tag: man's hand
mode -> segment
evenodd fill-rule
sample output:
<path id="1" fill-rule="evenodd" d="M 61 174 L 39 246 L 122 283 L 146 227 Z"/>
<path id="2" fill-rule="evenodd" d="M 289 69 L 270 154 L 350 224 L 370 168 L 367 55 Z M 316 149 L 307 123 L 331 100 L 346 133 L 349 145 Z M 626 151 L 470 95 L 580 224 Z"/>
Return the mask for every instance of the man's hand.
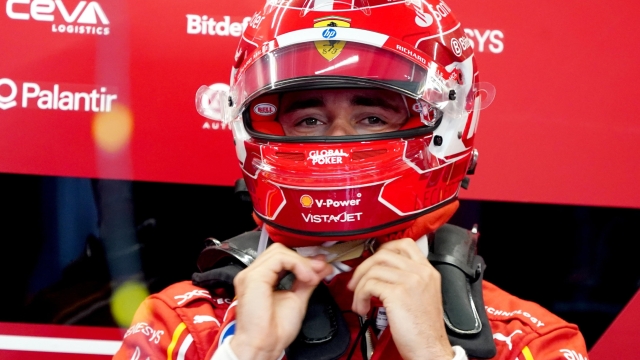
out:
<path id="1" fill-rule="evenodd" d="M 240 360 L 249 359 L 278 359 L 282 352 L 295 338 L 300 330 L 311 294 L 320 281 L 332 272 L 332 266 L 326 263 L 323 258 L 304 258 L 281 244 L 275 243 L 267 248 L 251 265 L 239 273 L 234 280 L 234 285 L 238 302 L 236 312 L 236 330 L 230 344 L 233 351 Z M 296 278 L 291 290 L 274 290 L 285 271 L 293 273 Z"/>
<path id="2" fill-rule="evenodd" d="M 353 311 L 363 316 L 369 312 L 371 296 L 379 298 L 385 306 L 391 333 L 394 341 L 404 360 L 421 359 L 452 359 L 455 354 L 448 340 L 444 324 L 440 274 L 429 262 L 412 239 L 400 239 L 383 244 L 373 255 L 358 266 L 347 288 L 354 291 Z"/>

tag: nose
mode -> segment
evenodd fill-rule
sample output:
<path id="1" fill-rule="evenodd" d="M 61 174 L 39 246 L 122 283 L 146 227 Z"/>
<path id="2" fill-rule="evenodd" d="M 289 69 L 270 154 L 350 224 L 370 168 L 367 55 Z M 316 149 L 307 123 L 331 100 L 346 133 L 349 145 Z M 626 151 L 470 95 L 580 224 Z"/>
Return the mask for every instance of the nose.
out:
<path id="1" fill-rule="evenodd" d="M 339 117 L 333 121 L 331 125 L 325 134 L 325 136 L 343 136 L 356 135 L 358 134 L 356 130 L 349 120 L 343 117 Z"/>

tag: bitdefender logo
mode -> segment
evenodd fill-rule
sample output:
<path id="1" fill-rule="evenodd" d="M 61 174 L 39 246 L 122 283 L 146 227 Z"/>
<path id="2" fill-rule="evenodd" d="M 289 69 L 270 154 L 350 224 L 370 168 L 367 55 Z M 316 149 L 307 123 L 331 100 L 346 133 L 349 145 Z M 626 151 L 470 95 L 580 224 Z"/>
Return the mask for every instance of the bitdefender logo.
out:
<path id="1" fill-rule="evenodd" d="M 117 94 L 110 93 L 106 87 L 102 87 L 94 88 L 88 85 L 67 85 L 75 89 L 65 88 L 59 84 L 49 84 L 29 82 L 22 83 L 21 86 L 14 81 L 8 78 L 0 78 L 0 110 L 7 110 L 14 107 L 29 108 L 34 108 L 42 110 L 81 111 L 92 112 L 96 113 L 101 112 L 110 112 L 114 101 L 117 100 Z"/>
<path id="2" fill-rule="evenodd" d="M 232 22 L 230 16 L 222 16 L 222 20 L 216 20 L 212 17 L 205 15 L 186 14 L 187 22 L 187 34 L 198 35 L 227 36 L 240 37 L 242 33 L 252 19 L 249 17 L 244 17 L 242 22 Z"/>
<path id="3" fill-rule="evenodd" d="M 81 1 L 75 6 L 69 5 L 69 1 L 55 0 L 8 0 L 6 4 L 6 13 L 8 17 L 15 20 L 47 22 L 51 22 L 51 31 L 55 33 L 65 33 L 99 35 L 108 35 L 110 31 L 109 25 L 110 23 L 104 11 L 98 2 L 92 1 Z"/>

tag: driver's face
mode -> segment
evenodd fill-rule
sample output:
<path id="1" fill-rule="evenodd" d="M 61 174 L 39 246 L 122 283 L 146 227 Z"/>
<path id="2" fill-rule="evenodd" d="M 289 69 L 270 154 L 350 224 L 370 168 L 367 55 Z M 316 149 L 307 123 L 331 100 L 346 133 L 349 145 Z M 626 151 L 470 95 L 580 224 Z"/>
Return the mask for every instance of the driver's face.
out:
<path id="1" fill-rule="evenodd" d="M 398 130 L 409 119 L 405 101 L 401 95 L 391 91 L 379 89 L 337 89 L 335 90 L 313 90 L 285 93 L 282 98 L 278 118 L 287 136 L 337 136 L 369 134 L 387 132 Z"/>

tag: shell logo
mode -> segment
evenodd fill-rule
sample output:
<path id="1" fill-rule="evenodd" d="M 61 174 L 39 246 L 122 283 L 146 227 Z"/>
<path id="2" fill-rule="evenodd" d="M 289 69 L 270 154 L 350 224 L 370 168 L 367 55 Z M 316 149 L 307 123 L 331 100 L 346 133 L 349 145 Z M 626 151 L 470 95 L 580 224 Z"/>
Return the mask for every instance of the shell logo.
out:
<path id="1" fill-rule="evenodd" d="M 306 208 L 311 208 L 313 203 L 313 200 L 311 196 L 305 194 L 301 196 L 300 201 L 301 205 Z"/>

